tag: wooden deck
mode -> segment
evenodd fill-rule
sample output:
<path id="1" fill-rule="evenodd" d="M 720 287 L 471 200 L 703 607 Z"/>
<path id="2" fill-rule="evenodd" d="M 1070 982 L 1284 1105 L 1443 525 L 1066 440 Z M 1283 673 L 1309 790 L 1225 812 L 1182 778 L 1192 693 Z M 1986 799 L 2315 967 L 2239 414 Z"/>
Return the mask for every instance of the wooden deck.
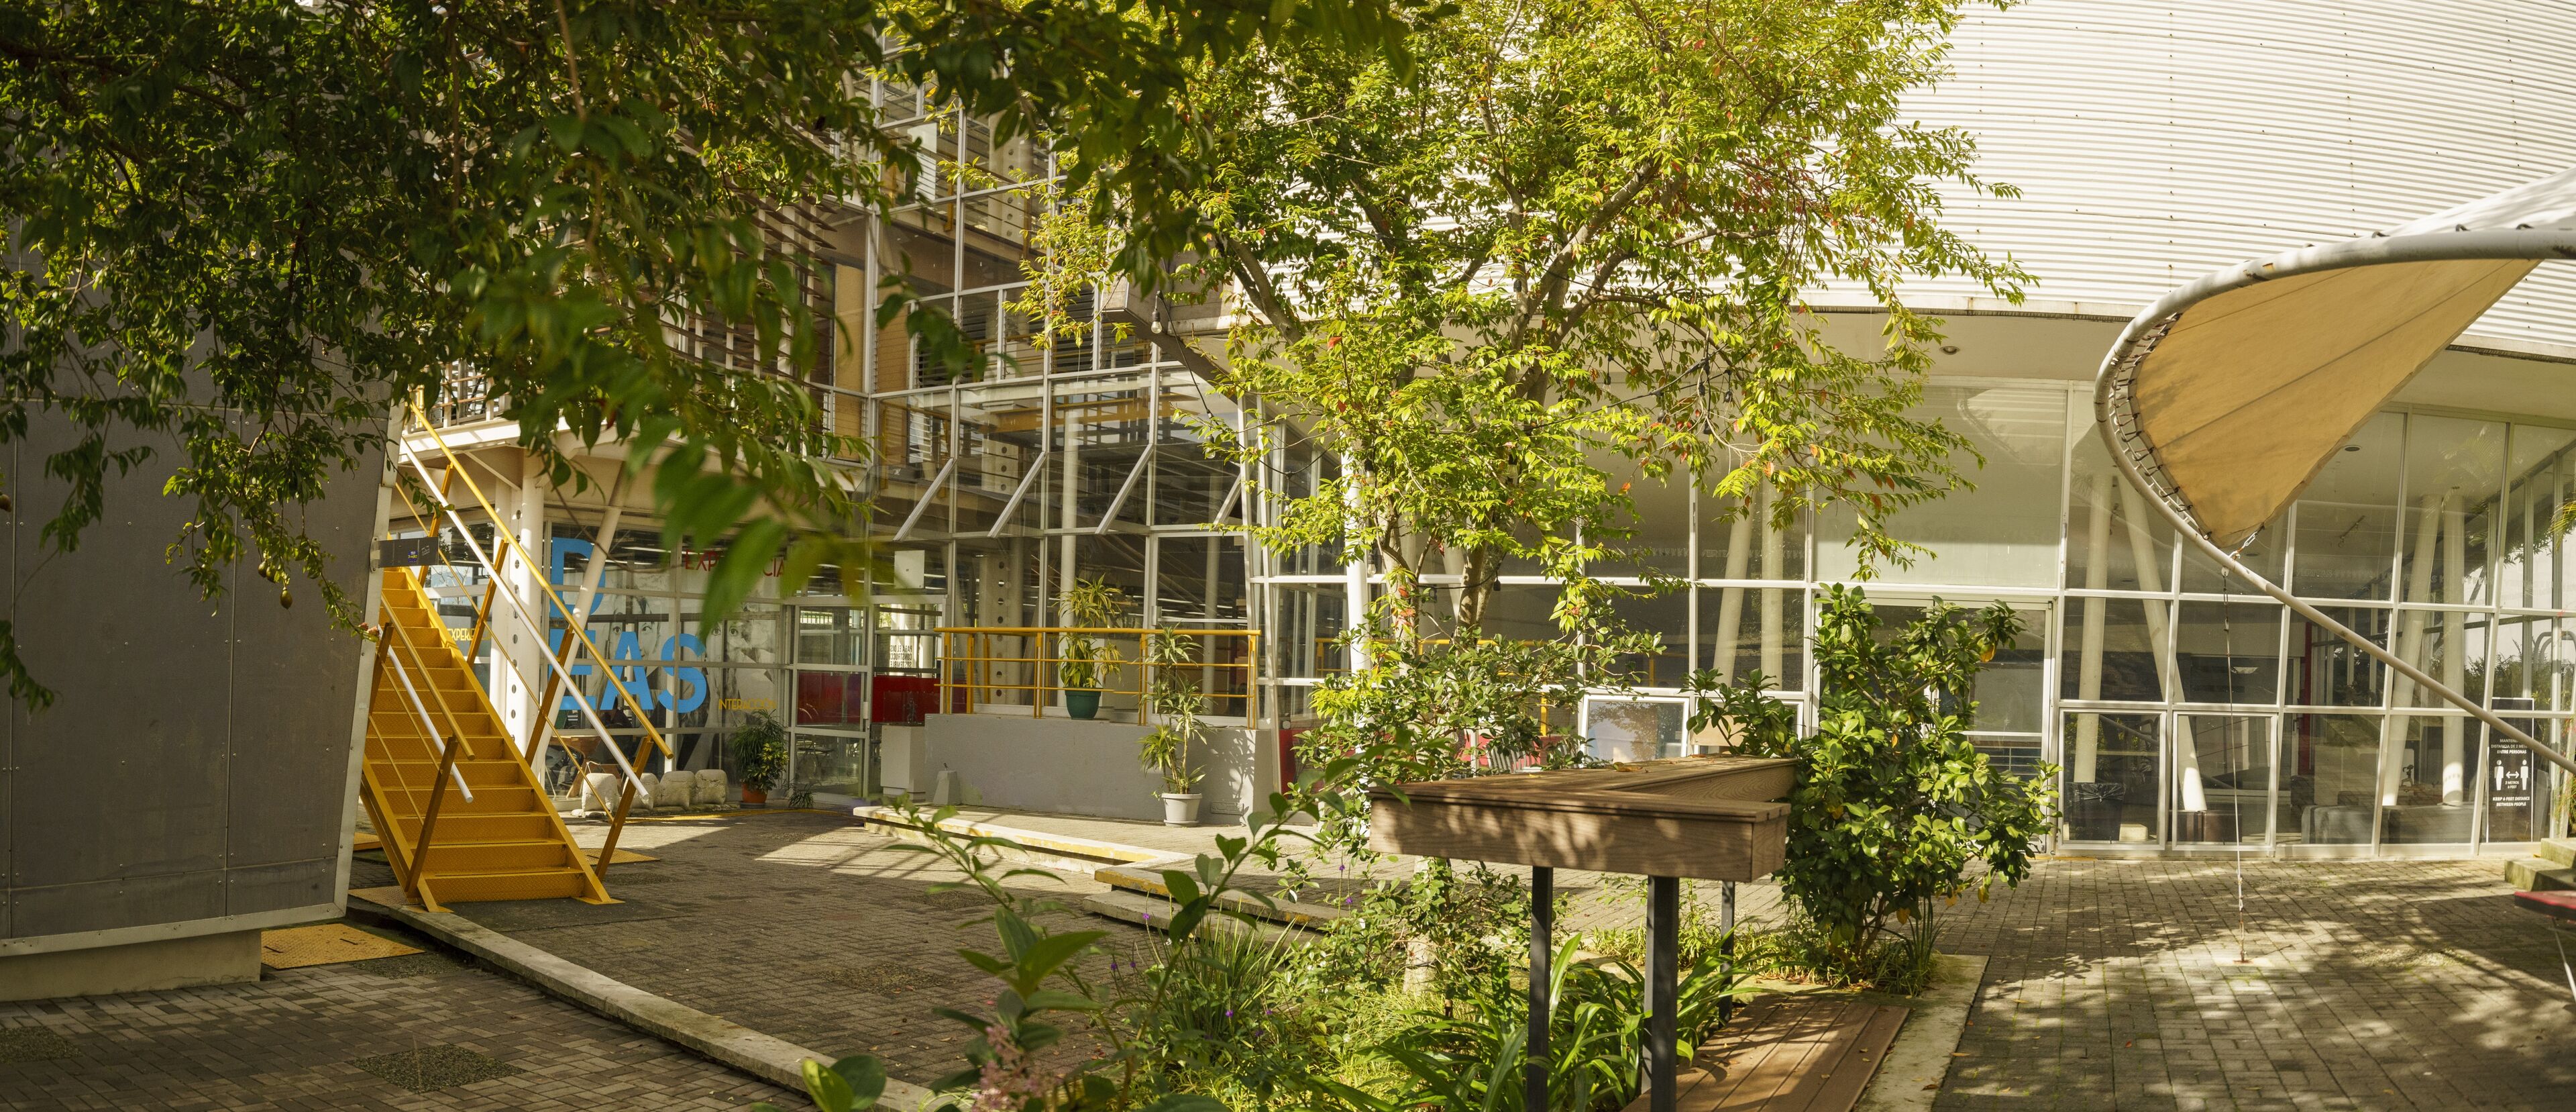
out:
<path id="1" fill-rule="evenodd" d="M 1772 994 L 1757 998 L 1698 1052 L 1677 1078 L 1676 1112 L 1850 1112 L 1909 1014 L 1905 1007 L 1862 1000 L 1838 993 Z M 1645 1112 L 1649 1098 L 1641 1094 L 1624 1112 Z"/>

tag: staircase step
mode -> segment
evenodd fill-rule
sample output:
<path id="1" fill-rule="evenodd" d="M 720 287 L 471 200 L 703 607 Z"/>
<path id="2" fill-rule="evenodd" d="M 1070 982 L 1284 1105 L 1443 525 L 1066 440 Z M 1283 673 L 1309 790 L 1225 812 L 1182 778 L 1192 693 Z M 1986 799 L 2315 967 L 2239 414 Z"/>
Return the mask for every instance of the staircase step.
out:
<path id="1" fill-rule="evenodd" d="M 472 785 L 475 794 L 470 800 L 456 790 L 452 780 L 442 805 L 442 816 L 465 814 L 489 815 L 504 814 L 539 814 L 541 808 L 549 806 L 532 786 L 490 786 Z M 409 788 L 398 787 L 389 780 L 379 779 L 379 784 L 387 801 L 405 822 L 425 809 L 433 793 L 432 788 L 414 779 Z"/>
<path id="2" fill-rule="evenodd" d="M 2543 858 L 2526 858 L 2508 861 L 2505 867 L 2505 876 L 2509 883 L 2518 890 L 2533 891 L 2576 890 L 2576 868 L 2556 867 L 2554 862 Z"/>
<path id="3" fill-rule="evenodd" d="M 527 775 L 518 761 L 504 758 L 460 758 L 454 767 L 464 775 L 464 782 L 479 792 L 486 787 L 521 787 L 527 784 Z M 384 758 L 371 753 L 368 762 L 384 783 L 404 782 L 414 784 L 428 784 L 440 766 L 441 761 L 425 756 Z"/>
<path id="4" fill-rule="evenodd" d="M 2542 841 L 2534 852 L 2539 856 L 2562 866 L 2576 866 L 2576 839 L 2564 838 L 2553 838 Z"/>
<path id="5" fill-rule="evenodd" d="M 443 812 L 439 821 L 438 838 L 442 845 L 451 842 L 511 842 L 552 839 L 554 831 L 552 823 L 542 814 L 472 814 Z M 417 816 L 406 815 L 399 817 L 406 831 L 417 829 Z"/>
<path id="6" fill-rule="evenodd" d="M 567 897 L 587 894 L 588 889 L 582 873 L 571 867 L 548 869 L 455 873 L 447 872 L 437 864 L 437 850 L 432 848 L 430 880 L 440 902 L 470 902 Z"/>
<path id="7" fill-rule="evenodd" d="M 443 880 L 453 874 L 495 874 L 567 869 L 571 863 L 571 851 L 562 842 L 547 840 L 487 841 L 455 841 L 443 815 L 435 838 L 426 855 L 431 876 Z"/>

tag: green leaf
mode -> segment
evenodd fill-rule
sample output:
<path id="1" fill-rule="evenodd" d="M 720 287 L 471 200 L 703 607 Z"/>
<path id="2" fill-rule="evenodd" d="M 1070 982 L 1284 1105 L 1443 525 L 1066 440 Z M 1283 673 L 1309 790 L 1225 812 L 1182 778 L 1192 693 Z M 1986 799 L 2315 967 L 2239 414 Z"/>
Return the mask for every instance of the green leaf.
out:
<path id="1" fill-rule="evenodd" d="M 860 1106 L 849 1082 L 838 1072 L 818 1061 L 807 1059 L 800 1064 L 806 1088 L 816 1105 L 824 1112 L 851 1112 Z"/>

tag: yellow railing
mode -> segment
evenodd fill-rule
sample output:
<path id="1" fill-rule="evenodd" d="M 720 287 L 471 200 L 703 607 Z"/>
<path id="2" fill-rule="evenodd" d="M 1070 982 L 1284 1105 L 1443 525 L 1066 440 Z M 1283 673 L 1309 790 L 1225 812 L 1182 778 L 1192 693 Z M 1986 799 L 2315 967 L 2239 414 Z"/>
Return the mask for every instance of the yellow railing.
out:
<path id="1" fill-rule="evenodd" d="M 1064 690 L 1097 691 L 1105 698 L 1132 697 L 1140 724 L 1152 721 L 1147 699 L 1157 676 L 1177 673 L 1195 683 L 1202 700 L 1200 714 L 1210 717 L 1249 717 L 1258 655 L 1258 631 L 1235 629 L 1071 627 L 937 627 L 941 642 L 939 710 L 973 712 L 990 706 L 1027 706 L 1032 717 L 1042 716 Z M 1069 687 L 1062 682 L 1064 665 L 1079 658 L 1066 652 L 1080 638 L 1092 643 L 1094 680 L 1088 687 Z M 1145 660 L 1148 639 L 1164 634 L 1192 644 L 1194 659 L 1186 663 L 1155 663 Z"/>

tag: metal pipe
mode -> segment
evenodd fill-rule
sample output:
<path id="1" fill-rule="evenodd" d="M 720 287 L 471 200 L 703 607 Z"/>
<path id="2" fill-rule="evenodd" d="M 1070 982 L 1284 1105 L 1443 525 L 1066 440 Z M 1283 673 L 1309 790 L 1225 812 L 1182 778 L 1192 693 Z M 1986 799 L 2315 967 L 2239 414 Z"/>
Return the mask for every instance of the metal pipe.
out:
<path id="1" fill-rule="evenodd" d="M 1648 1112 L 1675 1112 L 1677 1092 L 1676 1046 L 1677 1036 L 1677 977 L 1679 901 L 1679 878 L 1650 876 L 1645 928 L 1647 959 L 1645 994 L 1648 1011 L 1644 1049 Z"/>
<path id="2" fill-rule="evenodd" d="M 386 660 L 392 664 L 397 678 L 422 721 L 431 744 L 438 747 L 441 757 L 445 755 L 446 743 L 441 740 L 434 724 L 398 656 L 388 651 L 384 654 Z M 462 777 L 461 770 L 456 770 L 451 766 L 450 771 L 454 774 L 457 786 L 466 801 L 473 802 L 474 796 Z"/>
<path id="3" fill-rule="evenodd" d="M 611 755 L 636 789 L 642 790 L 641 778 L 623 753 L 591 702 L 572 679 L 565 664 L 550 653 L 539 653 L 541 657 L 555 670 L 564 687 L 604 742 Z M 441 510 L 458 530 L 460 538 L 484 568 L 487 574 L 498 579 L 497 565 L 488 557 L 452 506 L 443 506 Z M 615 676 L 611 665 L 579 629 L 568 631 L 579 638 L 581 644 L 592 647 L 594 658 L 607 673 L 607 678 L 630 706 L 636 703 Z M 544 628 L 529 612 L 525 603 L 512 591 L 501 591 L 500 596 L 510 600 L 513 607 L 532 630 Z M 407 445 L 397 440 L 396 444 L 403 457 L 411 464 L 424 482 L 430 480 L 425 466 Z M 496 517 L 496 536 L 507 538 L 507 533 L 499 529 Z M 547 596 L 560 604 L 560 600 L 549 591 Z M 539 714 L 550 713 L 549 709 L 540 707 Z M 667 757 L 668 748 L 663 747 Z"/>

